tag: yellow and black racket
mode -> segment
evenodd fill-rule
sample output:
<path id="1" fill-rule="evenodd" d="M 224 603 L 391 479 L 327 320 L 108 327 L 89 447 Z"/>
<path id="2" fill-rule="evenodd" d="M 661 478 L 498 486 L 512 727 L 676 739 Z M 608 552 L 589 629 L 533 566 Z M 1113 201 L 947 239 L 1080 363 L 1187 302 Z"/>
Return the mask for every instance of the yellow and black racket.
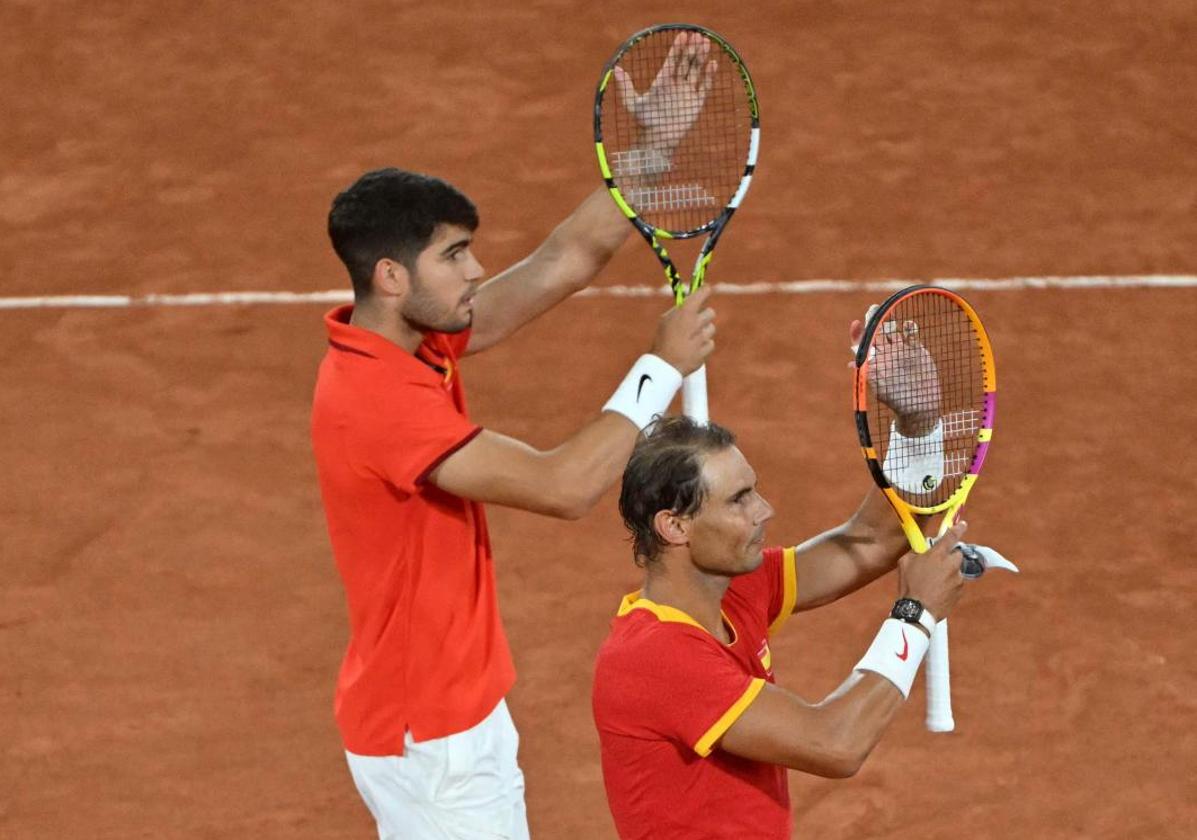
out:
<path id="1" fill-rule="evenodd" d="M 912 550 L 925 553 L 931 544 L 914 515 L 944 514 L 937 534 L 941 536 L 955 521 L 984 463 L 993 432 L 996 392 L 994 356 L 988 335 L 975 310 L 959 295 L 941 288 L 920 285 L 907 288 L 889 298 L 868 317 L 855 359 L 855 418 L 859 438 L 870 473 L 900 518 Z M 950 731 L 954 728 L 949 677 L 947 620 L 943 620 L 933 634 L 927 661 L 927 728 L 933 731 Z M 974 552 L 962 543 L 962 572 L 975 577 L 983 571 Z"/>
<path id="2" fill-rule="evenodd" d="M 746 193 L 754 174 L 759 141 L 759 114 L 755 88 L 743 60 L 725 39 L 708 29 L 690 24 L 675 23 L 652 26 L 625 40 L 604 68 L 595 98 L 594 135 L 601 174 L 615 202 L 649 244 L 661 263 L 678 304 L 702 285 L 715 245 Z M 696 237 L 707 234 L 688 281 L 682 278 L 661 241 Z M 702 423 L 708 421 L 704 368 L 687 377 L 683 391 L 684 411 Z"/>

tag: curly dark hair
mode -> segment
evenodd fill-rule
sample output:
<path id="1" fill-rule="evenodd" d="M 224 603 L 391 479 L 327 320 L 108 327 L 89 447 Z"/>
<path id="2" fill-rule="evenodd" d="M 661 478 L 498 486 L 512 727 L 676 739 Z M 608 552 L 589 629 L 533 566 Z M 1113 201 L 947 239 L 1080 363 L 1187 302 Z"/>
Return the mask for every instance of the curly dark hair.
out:
<path id="1" fill-rule="evenodd" d="M 733 446 L 736 438 L 729 430 L 714 423 L 703 426 L 684 416 L 659 417 L 646 431 L 636 445 L 623 474 L 619 504 L 622 519 L 631 536 L 636 564 L 642 567 L 657 559 L 665 545 L 654 528 L 653 520 L 657 512 L 664 510 L 687 516 L 697 513 L 705 501 L 708 490 L 701 474 L 705 457 Z"/>

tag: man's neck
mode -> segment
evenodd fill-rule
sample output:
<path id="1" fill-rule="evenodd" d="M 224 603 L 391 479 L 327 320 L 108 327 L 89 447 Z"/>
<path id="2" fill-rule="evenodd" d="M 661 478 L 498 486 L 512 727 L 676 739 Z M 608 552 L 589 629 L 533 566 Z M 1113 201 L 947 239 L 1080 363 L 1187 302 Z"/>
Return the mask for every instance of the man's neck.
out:
<path id="1" fill-rule="evenodd" d="M 355 302 L 350 320 L 350 325 L 373 332 L 383 337 L 410 353 L 414 354 L 424 337 L 422 332 L 414 329 L 399 315 L 371 300 Z"/>
<path id="2" fill-rule="evenodd" d="M 656 603 L 672 607 L 686 613 L 716 638 L 725 643 L 730 640 L 722 619 L 721 606 L 723 597 L 732 580 L 723 576 L 706 574 L 694 568 L 687 559 L 678 558 L 681 562 L 671 562 L 663 557 L 649 564 L 641 596 Z"/>

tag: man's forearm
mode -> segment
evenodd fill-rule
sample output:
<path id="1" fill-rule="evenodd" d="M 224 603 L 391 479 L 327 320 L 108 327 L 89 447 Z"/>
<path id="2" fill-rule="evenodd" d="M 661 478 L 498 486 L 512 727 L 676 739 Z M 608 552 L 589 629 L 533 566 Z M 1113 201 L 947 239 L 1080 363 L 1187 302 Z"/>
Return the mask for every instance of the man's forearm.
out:
<path id="1" fill-rule="evenodd" d="M 829 728 L 842 739 L 837 745 L 841 763 L 839 767 L 845 777 L 854 775 L 874 749 L 906 699 L 889 681 L 875 673 L 855 670 L 834 692 L 816 706 L 831 717 Z"/>
<path id="2" fill-rule="evenodd" d="M 445 492 L 482 503 L 498 504 L 567 519 L 576 519 L 591 509 L 603 492 L 617 480 L 632 450 L 638 431 L 626 418 L 607 412 L 584 427 L 555 449 L 540 451 L 514 438 L 484 430 L 438 465 L 427 477 L 430 482 Z"/>
<path id="3" fill-rule="evenodd" d="M 625 467 L 639 432 L 625 417 L 605 411 L 600 417 L 585 426 L 564 443 L 545 454 L 550 463 L 547 486 L 555 488 L 561 503 L 555 515 L 568 519 L 579 518 L 591 510 L 606 490 L 616 483 Z"/>

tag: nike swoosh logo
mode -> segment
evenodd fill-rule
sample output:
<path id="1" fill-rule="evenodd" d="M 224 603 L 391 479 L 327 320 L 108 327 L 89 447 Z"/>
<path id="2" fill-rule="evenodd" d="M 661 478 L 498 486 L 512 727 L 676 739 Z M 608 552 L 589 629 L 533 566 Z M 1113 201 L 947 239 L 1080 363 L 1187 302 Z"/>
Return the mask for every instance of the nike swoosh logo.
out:
<path id="1" fill-rule="evenodd" d="M 646 381 L 651 382 L 653 378 L 648 374 L 642 374 L 639 381 L 636 400 L 638 403 L 640 398 L 643 387 Z"/>
<path id="2" fill-rule="evenodd" d="M 901 653 L 894 653 L 900 660 L 905 661 L 908 659 L 909 647 L 907 638 L 904 629 L 901 630 L 904 646 Z"/>

